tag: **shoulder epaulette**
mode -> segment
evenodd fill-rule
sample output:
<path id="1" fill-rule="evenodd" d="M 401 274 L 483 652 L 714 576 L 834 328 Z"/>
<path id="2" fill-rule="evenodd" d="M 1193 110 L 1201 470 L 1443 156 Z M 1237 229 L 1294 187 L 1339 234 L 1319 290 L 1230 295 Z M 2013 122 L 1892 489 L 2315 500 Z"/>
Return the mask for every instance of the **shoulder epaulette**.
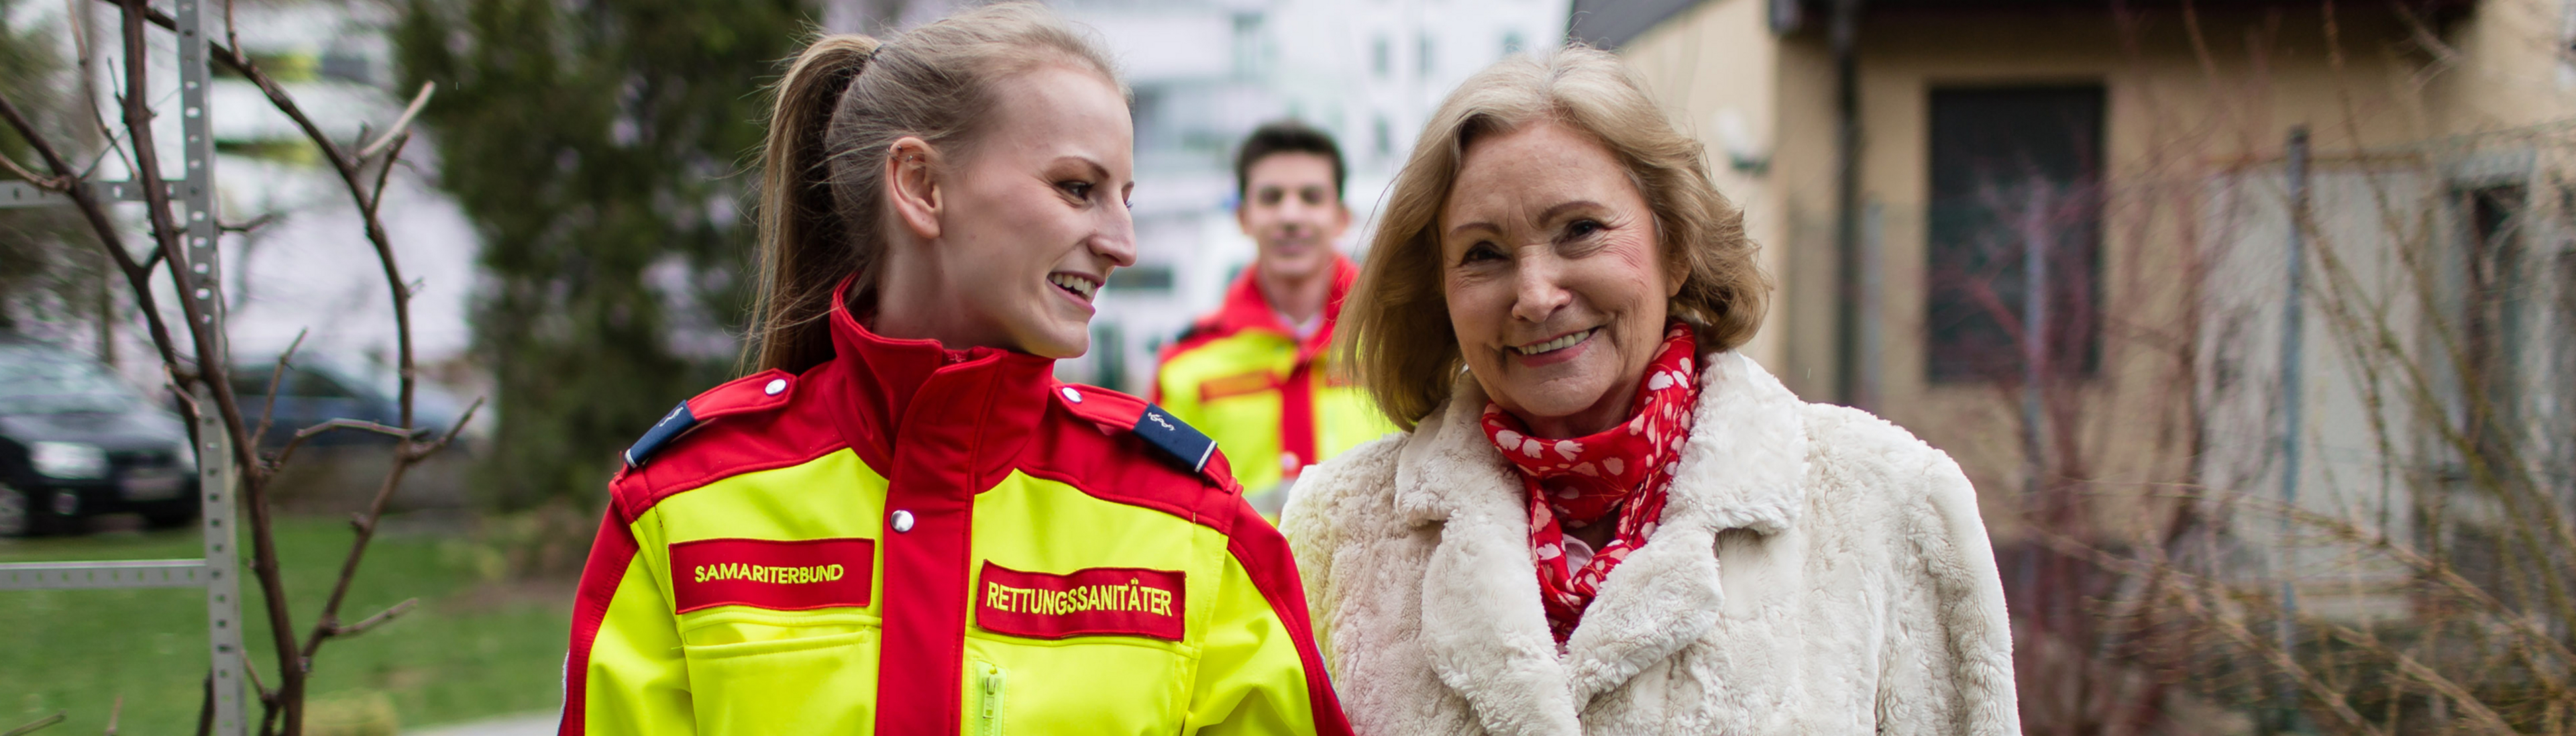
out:
<path id="1" fill-rule="evenodd" d="M 1231 478 L 1231 471 L 1221 466 L 1210 468 L 1217 447 L 1213 440 L 1156 405 L 1126 394 L 1089 386 L 1065 384 L 1057 386 L 1057 401 L 1071 412 L 1091 421 L 1106 431 L 1121 431 L 1134 434 L 1160 455 L 1192 473 L 1206 475 L 1223 483 Z"/>
<path id="2" fill-rule="evenodd" d="M 669 412 L 623 453 L 624 464 L 630 469 L 641 467 L 657 452 L 668 447 L 675 440 L 697 427 L 722 417 L 778 408 L 787 404 L 792 396 L 799 377 L 781 370 L 771 369 L 727 382 L 680 403 Z"/>

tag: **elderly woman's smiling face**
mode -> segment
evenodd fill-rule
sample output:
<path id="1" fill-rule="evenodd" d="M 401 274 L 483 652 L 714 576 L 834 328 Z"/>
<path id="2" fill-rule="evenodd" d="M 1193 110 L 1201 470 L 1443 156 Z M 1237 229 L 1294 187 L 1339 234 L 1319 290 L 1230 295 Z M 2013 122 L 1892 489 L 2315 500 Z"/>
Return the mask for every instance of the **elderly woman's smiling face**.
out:
<path id="1" fill-rule="evenodd" d="M 1573 437 L 1603 431 L 1625 420 L 1646 366 L 1660 346 L 1669 300 L 1679 289 L 1682 276 L 1660 252 L 1655 218 L 1641 193 L 1608 148 L 1571 128 L 1550 121 L 1474 140 L 1468 147 L 1438 223 L 1444 294 L 1453 330 L 1469 370 L 1496 405 L 1518 417 L 1539 437 Z"/>

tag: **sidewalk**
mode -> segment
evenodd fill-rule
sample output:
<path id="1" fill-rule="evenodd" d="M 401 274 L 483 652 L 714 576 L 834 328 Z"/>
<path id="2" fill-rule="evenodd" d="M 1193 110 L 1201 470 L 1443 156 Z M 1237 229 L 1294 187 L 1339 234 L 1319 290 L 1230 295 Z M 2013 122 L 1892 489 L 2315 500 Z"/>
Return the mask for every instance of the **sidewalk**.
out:
<path id="1" fill-rule="evenodd" d="M 549 712 L 528 714 L 457 724 L 438 726 L 420 730 L 406 730 L 406 736 L 544 736 L 555 733 L 558 719 L 557 714 Z"/>

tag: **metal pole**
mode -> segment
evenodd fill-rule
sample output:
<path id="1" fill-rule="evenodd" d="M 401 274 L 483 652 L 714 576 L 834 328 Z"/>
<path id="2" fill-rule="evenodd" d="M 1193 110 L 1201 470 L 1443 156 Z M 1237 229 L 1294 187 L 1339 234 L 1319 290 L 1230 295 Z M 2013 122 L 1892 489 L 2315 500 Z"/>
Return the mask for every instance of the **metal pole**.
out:
<path id="1" fill-rule="evenodd" d="M 1856 358 L 1850 405 L 1872 411 L 1879 410 L 1882 391 L 1884 290 L 1884 205 L 1873 198 L 1863 204 L 1857 264 L 1859 289 L 1854 299 Z"/>
<path id="2" fill-rule="evenodd" d="M 1861 125 L 1858 117 L 1857 26 L 1863 0 L 1834 0 L 1829 32 L 1836 77 L 1836 150 L 1837 162 L 1834 235 L 1837 258 L 1837 309 L 1835 313 L 1835 388 L 1838 401 L 1860 407 L 1861 313 L 1859 303 L 1862 276 L 1860 236 L 1860 170 Z"/>
<path id="3" fill-rule="evenodd" d="M 2028 183 L 2022 227 L 2024 237 L 2023 334 L 2024 381 L 2022 403 L 2025 462 L 2028 491 L 2035 494 L 2043 489 L 2046 466 L 2046 439 L 2043 431 L 2042 390 L 2047 368 L 2046 337 L 2048 330 L 2047 258 L 2050 240 L 2047 235 L 2047 207 L 2050 184 L 2043 178 L 2033 176 Z"/>
<path id="4" fill-rule="evenodd" d="M 205 0 L 177 0 L 175 11 L 185 177 L 180 194 L 185 204 L 186 272 L 173 281 L 184 299 L 199 300 L 216 353 L 197 356 L 201 366 L 227 360 L 228 351 L 217 245 L 218 218 L 213 205 L 214 152 L 208 108 L 208 45 Z M 246 664 L 241 635 L 234 495 L 239 479 L 229 438 L 219 417 L 201 409 L 196 419 L 209 624 L 210 687 L 214 718 L 211 733 L 232 736 L 248 734 L 242 669 Z M 216 405 L 210 387 L 200 386 L 197 406 L 209 409 Z M 161 172 L 139 172 L 137 180 L 156 181 Z"/>
<path id="5" fill-rule="evenodd" d="M 2278 577 L 2281 615 L 2276 624 L 2278 643 L 2284 653 L 2292 652 L 2297 639 L 2294 552 L 2292 511 L 2296 508 L 2301 469 L 2300 439 L 2303 429 L 2303 388 L 2302 384 L 2304 256 L 2309 189 L 2309 131 L 2304 125 L 2290 128 L 2287 143 L 2288 234 L 2280 368 L 2282 431 L 2280 438 L 2282 502 L 2284 509 L 2279 522 Z M 2281 728 L 2286 731 L 2298 731 L 2298 695 L 2295 684 L 2284 675 L 2281 685 Z"/>

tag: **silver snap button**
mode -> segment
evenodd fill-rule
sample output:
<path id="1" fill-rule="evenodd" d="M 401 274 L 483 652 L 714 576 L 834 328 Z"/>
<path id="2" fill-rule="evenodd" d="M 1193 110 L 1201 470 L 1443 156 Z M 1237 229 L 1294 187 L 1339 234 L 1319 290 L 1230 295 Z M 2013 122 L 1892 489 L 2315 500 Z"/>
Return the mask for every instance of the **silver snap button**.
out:
<path id="1" fill-rule="evenodd" d="M 1083 398 L 1079 391 L 1071 386 L 1066 386 L 1061 388 L 1062 395 L 1069 401 L 1075 403 L 1081 403 Z"/>
<path id="2" fill-rule="evenodd" d="M 765 384 L 764 391 L 766 395 L 776 395 L 784 391 L 788 385 L 784 378 L 773 379 Z"/>
<path id="3" fill-rule="evenodd" d="M 897 510 L 891 513 L 891 526 L 898 533 L 910 532 L 914 525 L 914 516 L 907 510 Z"/>

